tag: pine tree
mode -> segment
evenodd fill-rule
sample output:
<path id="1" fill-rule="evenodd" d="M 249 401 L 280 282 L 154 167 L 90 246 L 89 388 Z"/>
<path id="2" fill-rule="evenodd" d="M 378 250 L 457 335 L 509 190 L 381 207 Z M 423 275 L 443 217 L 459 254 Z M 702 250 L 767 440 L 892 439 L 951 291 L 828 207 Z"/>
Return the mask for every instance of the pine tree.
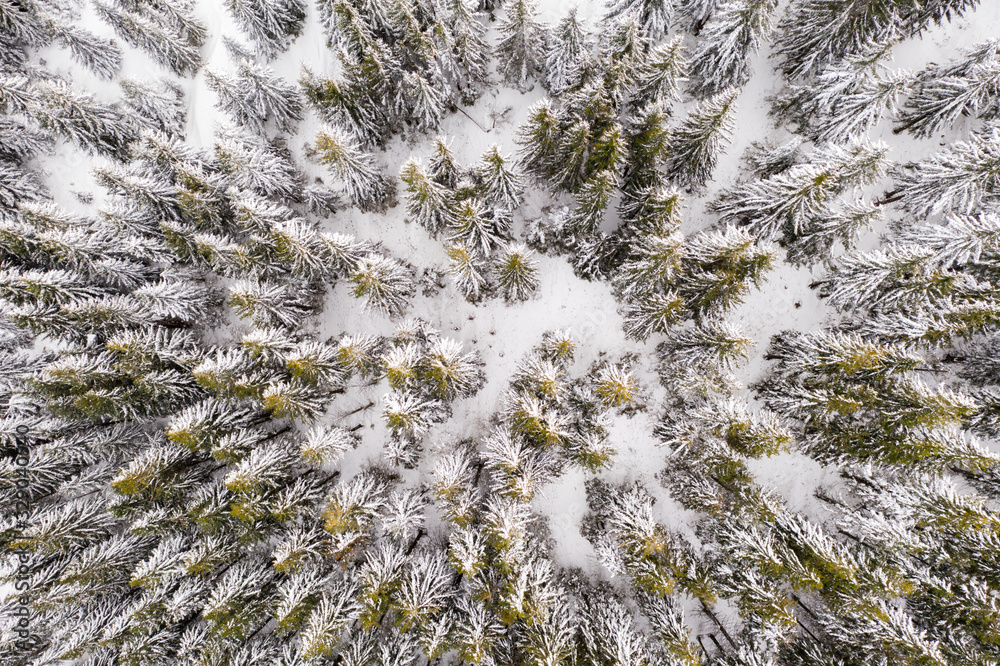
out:
<path id="1" fill-rule="evenodd" d="M 910 311 L 928 307 L 952 297 L 959 297 L 971 284 L 956 272 L 944 270 L 933 260 L 933 252 L 928 248 L 905 244 L 900 244 L 868 252 L 857 252 L 842 258 L 821 283 L 823 293 L 835 307 L 843 309 L 902 310 Z"/>
<path id="2" fill-rule="evenodd" d="M 622 190 L 630 198 L 661 184 L 662 177 L 660 170 L 668 155 L 669 144 L 672 131 L 668 125 L 668 114 L 660 104 L 653 104 L 637 111 L 632 122 L 626 129 L 629 156 L 624 169 Z"/>
<path id="3" fill-rule="evenodd" d="M 619 268 L 613 280 L 618 292 L 628 301 L 641 300 L 651 293 L 669 290 L 680 267 L 682 255 L 682 237 L 678 232 L 657 233 L 653 232 L 639 237 L 631 245 L 630 256 Z"/>
<path id="4" fill-rule="evenodd" d="M 735 126 L 733 117 L 736 110 L 736 100 L 739 90 L 729 89 L 700 103 L 673 134 L 669 145 L 666 172 L 671 179 L 679 185 L 696 189 L 702 187 L 711 177 L 723 146 L 728 142 Z"/>
<path id="5" fill-rule="evenodd" d="M 544 72 L 546 35 L 546 28 L 536 20 L 536 9 L 530 0 L 511 0 L 506 9 L 506 16 L 499 28 L 501 39 L 496 48 L 495 54 L 499 64 L 498 68 L 506 83 L 522 89 L 530 77 Z"/>
<path id="6" fill-rule="evenodd" d="M 387 428 L 400 435 L 418 439 L 427 433 L 432 425 L 438 418 L 438 413 L 441 407 L 441 403 L 434 401 L 426 401 L 411 393 L 394 391 L 385 396 L 385 404 L 383 415 Z"/>
<path id="7" fill-rule="evenodd" d="M 656 347 L 660 361 L 659 372 L 662 380 L 669 385 L 682 378 L 690 368 L 699 374 L 708 377 L 718 373 L 718 369 L 731 374 L 739 360 L 749 358 L 749 351 L 755 343 L 744 332 L 729 322 L 710 320 L 705 320 L 690 328 L 676 330 L 669 333 L 666 340 Z"/>
<path id="8" fill-rule="evenodd" d="M 810 219 L 800 230 L 799 235 L 787 245 L 787 260 L 794 265 L 804 265 L 832 255 L 832 246 L 838 242 L 847 250 L 852 249 L 861 229 L 872 229 L 884 219 L 884 214 L 881 208 L 863 200 L 844 204 L 843 210 L 832 210 L 827 212 L 825 216 Z"/>
<path id="9" fill-rule="evenodd" d="M 448 189 L 454 189 L 458 187 L 458 183 L 461 178 L 462 171 L 445 139 L 441 137 L 435 137 L 435 143 L 434 152 L 429 161 L 429 172 L 434 182 Z"/>
<path id="10" fill-rule="evenodd" d="M 749 59 L 769 37 L 771 30 L 771 17 L 776 7 L 776 0 L 727 0 L 718 7 L 700 35 L 699 47 L 692 56 L 689 71 L 692 81 L 691 87 L 699 98 L 718 94 L 729 88 L 740 88 L 749 81 L 751 74 Z"/>

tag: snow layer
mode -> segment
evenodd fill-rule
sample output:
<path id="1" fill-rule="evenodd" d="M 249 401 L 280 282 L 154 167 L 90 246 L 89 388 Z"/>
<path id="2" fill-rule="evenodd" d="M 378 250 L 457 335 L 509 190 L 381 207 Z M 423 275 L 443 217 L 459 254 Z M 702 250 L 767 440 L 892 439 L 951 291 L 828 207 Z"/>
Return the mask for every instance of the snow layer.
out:
<path id="1" fill-rule="evenodd" d="M 636 354 L 648 410 L 614 418 L 609 431 L 617 453 L 613 466 L 601 476 L 616 481 L 640 480 L 658 496 L 657 517 L 673 529 L 690 532 L 692 517 L 668 497 L 653 476 L 663 467 L 663 453 L 651 432 L 665 396 L 652 370 L 656 338 L 642 344 L 626 339 L 609 284 L 579 280 L 564 258 L 541 256 L 541 285 L 534 300 L 513 306 L 496 299 L 473 306 L 449 286 L 430 296 L 417 295 L 408 311 L 481 354 L 487 382 L 477 396 L 455 402 L 453 417 L 430 432 L 420 468 L 403 474 L 412 484 L 427 480 L 437 451 L 446 450 L 459 440 L 485 436 L 516 363 L 550 330 L 567 329 L 580 345 L 573 375 L 583 373 L 600 355 Z M 814 330 L 835 316 L 808 286 L 823 272 L 822 266 L 798 269 L 781 260 L 764 284 L 728 317 L 745 328 L 758 344 L 739 376 L 747 386 L 760 378 L 767 368 L 763 355 L 771 336 L 784 329 Z M 736 134 L 706 191 L 687 200 L 683 231 L 688 234 L 716 225 L 704 204 L 741 177 L 740 157 L 752 142 L 788 138 L 768 117 L 768 98 L 779 88 L 764 47 L 754 59 L 755 76 L 740 94 Z M 448 116 L 439 133 L 453 138 L 452 147 L 461 163 L 469 165 L 495 142 L 505 155 L 515 152 L 514 135 L 531 104 L 544 96 L 539 87 L 524 93 L 502 87 L 462 113 Z M 347 232 L 380 243 L 387 252 L 410 264 L 416 274 L 445 268 L 444 248 L 417 225 L 409 222 L 401 204 L 382 216 L 347 209 L 322 222 L 324 230 Z M 206 66 L 193 78 L 178 79 L 188 104 L 188 141 L 210 149 L 218 123 L 225 121 L 205 80 L 205 70 L 224 70 L 231 65 L 221 37 L 240 37 L 222 2 L 200 2 L 197 13 L 210 35 L 203 50 Z M 549 521 L 555 563 L 600 573 L 592 547 L 580 534 L 579 523 L 586 512 L 584 471 L 570 471 L 546 488 L 532 506 Z M 1000 34 L 1000 1 L 984 0 L 976 11 L 894 48 L 897 67 L 915 70 L 950 58 L 977 42 Z M 802 454 L 789 453 L 750 463 L 760 483 L 782 495 L 791 507 L 822 521 L 825 511 L 813 494 L 817 486 L 837 486 L 837 475 Z M 358 385 L 336 399 L 328 416 L 336 419 L 373 401 L 375 405 L 346 418 L 347 424 L 362 424 L 362 443 L 339 467 L 348 478 L 366 462 L 382 459 L 389 434 L 381 422 L 379 400 L 387 387 Z M 55 201 L 72 210 L 87 210 L 75 193 L 95 192 L 94 207 L 102 203 L 89 168 L 102 162 L 64 144 L 42 165 Z M 330 288 L 322 315 L 310 324 L 321 339 L 362 332 L 390 333 L 396 323 L 364 311 L 343 283 Z M 270 64 L 278 74 L 291 81 L 299 79 L 304 67 L 321 76 L 335 73 L 335 59 L 310 3 L 307 28 L 290 49 Z M 936 151 L 939 146 L 967 135 L 972 121 L 962 121 L 947 133 L 924 141 L 893 135 L 886 121 L 871 135 L 892 145 L 891 159 L 902 163 Z M 53 48 L 39 54 L 55 71 L 72 72 L 78 86 L 111 101 L 118 88 L 72 66 L 66 52 Z M 431 136 L 396 139 L 378 158 L 392 175 L 409 156 L 425 157 L 431 152 Z M 581 18 L 596 26 L 603 3 L 596 1 L 542 0 L 539 16 L 552 24 L 576 5 Z M 306 158 L 305 147 L 322 124 L 311 114 L 288 144 L 312 178 L 329 179 L 327 172 Z M 143 54 L 125 45 L 124 75 L 139 78 L 166 75 Z M 516 215 L 516 231 L 522 235 L 526 224 L 545 214 L 541 207 L 552 202 L 534 189 Z M 88 10 L 83 22 L 95 32 L 110 37 L 114 34 Z M 876 229 L 862 237 L 860 247 L 874 247 L 884 229 Z M 873 191 L 890 189 L 888 179 Z M 676 106 L 677 117 L 690 105 Z"/>

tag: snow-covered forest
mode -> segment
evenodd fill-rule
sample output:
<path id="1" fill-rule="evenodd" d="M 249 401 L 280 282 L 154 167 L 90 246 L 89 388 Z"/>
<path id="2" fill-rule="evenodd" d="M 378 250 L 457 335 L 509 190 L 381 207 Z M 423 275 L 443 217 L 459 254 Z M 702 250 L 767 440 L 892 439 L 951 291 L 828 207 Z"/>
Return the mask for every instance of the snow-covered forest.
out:
<path id="1" fill-rule="evenodd" d="M 0 665 L 412 666 L 861 666 L 1000 665 L 1000 3 L 995 0 L 368 0 L 0 0 Z"/>

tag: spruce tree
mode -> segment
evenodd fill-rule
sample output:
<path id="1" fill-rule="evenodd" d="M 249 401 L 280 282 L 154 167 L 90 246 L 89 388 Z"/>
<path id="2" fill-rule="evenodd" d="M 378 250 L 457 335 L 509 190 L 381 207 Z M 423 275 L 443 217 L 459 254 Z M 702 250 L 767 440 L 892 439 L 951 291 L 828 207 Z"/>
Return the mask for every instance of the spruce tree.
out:
<path id="1" fill-rule="evenodd" d="M 507 6 L 505 19 L 499 27 L 501 39 L 496 48 L 495 56 L 498 62 L 498 68 L 507 84 L 520 88 L 524 88 L 529 78 L 544 72 L 545 56 L 545 49 L 547 37 L 545 26 L 536 20 L 536 9 L 530 0 L 511 0 Z"/>
<path id="2" fill-rule="evenodd" d="M 575 83 L 579 74 L 578 69 L 582 60 L 588 57 L 589 46 L 586 30 L 577 17 L 577 11 L 574 7 L 559 23 L 553 33 L 552 43 L 548 50 L 545 62 L 545 85 L 550 94 L 557 96 Z"/>
<path id="3" fill-rule="evenodd" d="M 474 169 L 475 176 L 478 183 L 479 197 L 488 205 L 511 211 L 515 210 L 520 203 L 523 193 L 523 188 L 519 174 L 508 166 L 510 159 L 501 155 L 498 147 L 495 143 L 482 156 L 479 163 Z"/>
<path id="4" fill-rule="evenodd" d="M 610 4 L 604 19 L 610 19 L 622 17 L 631 17 L 638 21 L 648 38 L 654 42 L 663 38 L 669 29 L 673 16 L 673 4 L 668 0 L 617 0 Z"/>
<path id="5" fill-rule="evenodd" d="M 768 39 L 771 31 L 771 17 L 777 4 L 775 0 L 728 0 L 719 6 L 700 34 L 699 48 L 691 55 L 689 74 L 692 80 L 691 87 L 698 98 L 715 95 L 731 87 L 740 88 L 750 79 L 751 73 L 749 59 L 760 47 L 761 42 Z"/>
<path id="6" fill-rule="evenodd" d="M 512 303 L 529 299 L 538 287 L 538 271 L 537 262 L 533 260 L 534 252 L 522 244 L 508 244 L 497 259 L 496 267 L 497 281 L 507 301 Z"/>
<path id="7" fill-rule="evenodd" d="M 348 194 L 359 208 L 366 211 L 375 210 L 384 210 L 395 193 L 392 183 L 379 172 L 370 153 L 363 152 L 359 145 L 342 130 L 332 128 L 327 131 L 321 131 L 317 136 L 315 145 L 319 161 L 328 166 L 343 183 Z"/>
<path id="8" fill-rule="evenodd" d="M 301 33 L 306 16 L 306 5 L 300 0 L 226 0 L 226 7 L 239 27 L 256 45 L 259 53 L 268 60 L 288 48 L 289 44 Z"/>
<path id="9" fill-rule="evenodd" d="M 699 104 L 671 136 L 665 168 L 669 178 L 680 186 L 699 189 L 710 179 L 724 145 L 728 142 L 735 127 L 734 117 L 739 90 L 730 88 Z"/>
<path id="10" fill-rule="evenodd" d="M 290 131 L 302 117 L 302 104 L 295 89 L 276 76 L 270 68 L 256 65 L 247 61 L 239 61 L 235 75 L 228 76 L 208 72 L 206 81 L 219 97 L 217 105 L 239 125 L 250 129 L 263 135 L 267 121 L 272 120 L 277 129 L 282 132 Z"/>
<path id="11" fill-rule="evenodd" d="M 379 311 L 393 317 L 401 315 L 406 307 L 408 298 L 413 294 L 413 284 L 409 271 L 397 261 L 388 257 L 377 255 L 370 255 L 361 259 L 348 277 L 354 286 L 353 296 L 364 299 L 365 308 Z"/>
<path id="12" fill-rule="evenodd" d="M 417 161 L 411 159 L 402 166 L 400 177 L 406 188 L 407 212 L 413 219 L 427 229 L 431 235 L 435 236 L 450 224 L 451 193 L 448 188 L 432 180 Z"/>
<path id="13" fill-rule="evenodd" d="M 941 213 L 971 214 L 994 205 L 999 192 L 998 181 L 1000 174 L 1000 127 L 989 126 L 977 132 L 967 141 L 957 141 L 946 149 L 919 162 L 903 165 L 897 178 L 897 187 L 887 199 L 898 200 L 905 209 L 920 217 Z"/>
<path id="14" fill-rule="evenodd" d="M 169 3 L 156 0 L 141 3 L 128 0 L 114 0 L 113 4 L 100 1 L 94 3 L 99 17 L 112 26 L 118 36 L 128 44 L 146 52 L 158 62 L 179 75 L 194 74 L 202 64 L 200 50 L 206 39 L 206 28 L 189 15 L 190 7 L 187 2 Z"/>

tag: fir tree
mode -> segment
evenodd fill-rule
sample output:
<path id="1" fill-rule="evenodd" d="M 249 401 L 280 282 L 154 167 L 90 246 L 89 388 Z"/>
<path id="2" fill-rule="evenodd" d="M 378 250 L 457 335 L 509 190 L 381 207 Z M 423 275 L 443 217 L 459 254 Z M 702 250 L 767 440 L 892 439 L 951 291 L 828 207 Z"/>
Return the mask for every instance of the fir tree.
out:
<path id="1" fill-rule="evenodd" d="M 99 103 L 90 95 L 77 93 L 68 83 L 57 79 L 36 84 L 36 96 L 29 111 L 42 128 L 73 141 L 85 149 L 120 159 L 126 159 L 128 152 L 128 144 L 136 139 L 137 128 L 123 116 L 117 108 Z"/>
<path id="2" fill-rule="evenodd" d="M 449 246 L 446 251 L 449 260 L 448 271 L 460 292 L 471 302 L 477 302 L 488 287 L 486 275 L 486 264 L 478 253 L 472 250 L 464 243 L 460 242 Z"/>
<path id="3" fill-rule="evenodd" d="M 481 202 L 476 199 L 469 199 L 459 204 L 451 214 L 451 223 L 449 240 L 455 242 L 463 244 L 467 250 L 481 258 L 488 258 L 501 243 L 503 236 L 494 221 L 487 217 L 487 212 Z"/>
<path id="4" fill-rule="evenodd" d="M 183 91 L 169 81 L 161 80 L 155 85 L 130 79 L 122 79 L 119 83 L 124 95 L 123 103 L 154 130 L 170 135 L 179 135 L 183 133 L 183 127 L 186 115 L 186 110 L 183 104 Z"/>
<path id="5" fill-rule="evenodd" d="M 799 237 L 811 226 L 822 223 L 823 219 L 831 216 L 830 206 L 834 198 L 850 188 L 873 184 L 883 177 L 888 167 L 886 156 L 888 149 L 886 145 L 861 142 L 848 147 L 826 146 L 812 153 L 805 164 L 797 165 L 765 178 L 739 185 L 725 192 L 711 207 L 725 219 L 747 225 L 752 232 L 768 238 L 780 233 L 789 240 Z"/>
<path id="6" fill-rule="evenodd" d="M 73 59 L 102 78 L 109 80 L 114 78 L 121 68 L 122 58 L 121 50 L 113 41 L 100 38 L 87 31 L 76 26 L 63 25 L 53 22 L 51 25 L 56 37 L 70 49 Z"/>
<path id="7" fill-rule="evenodd" d="M 662 334 L 667 332 L 671 326 L 680 321 L 684 307 L 684 300 L 672 292 L 668 292 L 664 294 L 654 294 L 626 305 L 624 311 L 624 329 L 627 336 L 639 340 L 646 340 L 651 334 Z"/>
<path id="8" fill-rule="evenodd" d="M 883 43 L 899 34 L 910 36 L 918 34 L 931 24 L 962 15 L 964 11 L 975 5 L 967 0 L 937 0 L 924 9 L 923 3 L 909 2 L 898 3 L 887 0 L 850 0 L 833 4 L 802 2 L 794 4 L 779 24 L 775 56 L 781 60 L 781 69 L 787 78 L 792 79 L 815 72 L 830 63 L 850 55 L 859 53 L 876 43 Z"/>
<path id="9" fill-rule="evenodd" d="M 685 298 L 687 307 L 698 315 L 726 310 L 741 302 L 749 290 L 750 286 L 759 287 L 765 274 L 773 267 L 774 253 L 770 248 L 756 246 L 754 238 L 745 232 L 730 227 L 723 232 L 704 232 L 688 239 L 684 245 L 683 268 L 685 275 L 679 282 L 678 292 Z"/>
<path id="10" fill-rule="evenodd" d="M 407 101 L 410 121 L 417 130 L 436 129 L 445 111 L 445 100 L 438 91 L 442 87 L 440 81 L 430 80 L 408 71 L 404 76 L 404 96 Z"/>
<path id="11" fill-rule="evenodd" d="M 261 325 L 277 325 L 293 328 L 300 324 L 303 318 L 311 312 L 310 295 L 308 291 L 297 289 L 291 284 L 280 284 L 245 280 L 234 284 L 230 288 L 229 303 L 241 317 L 249 318 Z"/>
<path id="12" fill-rule="evenodd" d="M 261 137 L 239 129 L 227 129 L 221 132 L 215 145 L 215 153 L 220 171 L 227 174 L 236 186 L 248 190 L 255 190 L 267 196 L 282 199 L 294 199 L 301 189 L 300 175 L 295 167 L 286 156 L 279 153 Z"/>
<path id="13" fill-rule="evenodd" d="M 888 114 L 898 114 L 898 99 L 912 89 L 913 77 L 909 72 L 888 70 L 882 60 L 889 54 L 892 42 L 875 44 L 860 54 L 850 56 L 828 66 L 809 84 L 791 85 L 776 99 L 773 111 L 779 118 L 792 120 L 817 140 L 835 143 L 858 138 Z"/>
<path id="14" fill-rule="evenodd" d="M 479 197 L 488 205 L 511 211 L 515 210 L 520 203 L 523 193 L 523 189 L 519 175 L 508 166 L 510 159 L 504 157 L 500 154 L 498 146 L 494 144 L 481 158 L 479 163 L 474 170 L 478 183 Z"/>
<path id="15" fill-rule="evenodd" d="M 466 0 L 451 0 L 448 6 L 450 10 L 446 22 L 451 29 L 452 50 L 457 72 L 453 72 L 457 79 L 456 84 L 460 91 L 462 104 L 472 104 L 482 93 L 484 88 L 489 82 L 489 62 L 493 51 L 485 38 L 485 27 L 473 14 Z"/>
<path id="16" fill-rule="evenodd" d="M 548 99 L 543 99 L 529 109 L 529 117 L 525 124 L 519 129 L 518 142 L 521 146 L 519 160 L 525 171 L 539 178 L 545 178 L 554 170 L 555 164 L 554 156 L 558 140 L 557 129 L 558 118 Z"/>
<path id="17" fill-rule="evenodd" d="M 576 205 L 566 222 L 567 226 L 572 233 L 586 236 L 594 234 L 598 231 L 607 207 L 615 193 L 617 186 L 617 178 L 611 170 L 605 170 L 596 174 L 586 181 L 576 195 Z"/>

